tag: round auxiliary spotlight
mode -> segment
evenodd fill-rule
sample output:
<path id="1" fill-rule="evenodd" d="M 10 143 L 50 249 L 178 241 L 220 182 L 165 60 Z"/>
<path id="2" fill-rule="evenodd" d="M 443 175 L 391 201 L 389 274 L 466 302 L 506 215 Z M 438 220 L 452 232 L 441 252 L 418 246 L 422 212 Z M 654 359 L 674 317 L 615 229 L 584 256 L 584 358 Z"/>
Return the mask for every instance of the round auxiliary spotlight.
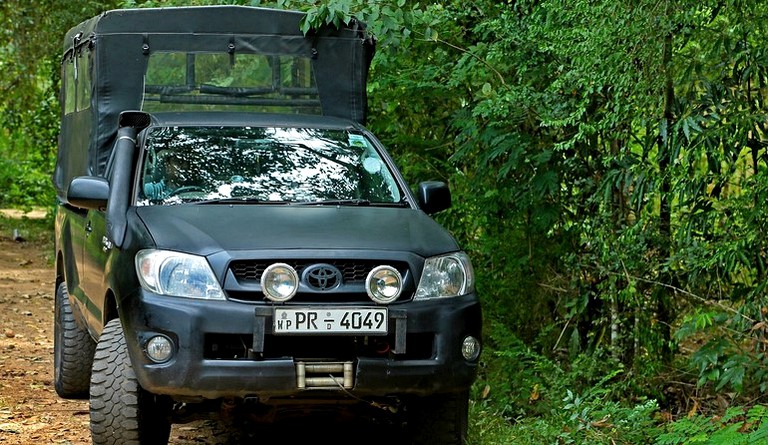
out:
<path id="1" fill-rule="evenodd" d="M 261 287 L 263 292 L 268 299 L 277 302 L 284 302 L 289 300 L 296 294 L 298 289 L 299 279 L 297 272 L 290 265 L 283 263 L 276 263 L 267 267 L 264 271 L 261 278 Z"/>
<path id="2" fill-rule="evenodd" d="M 396 269 L 390 266 L 384 265 L 377 267 L 370 271 L 366 279 L 366 290 L 369 297 L 375 302 L 381 304 L 387 304 L 397 299 L 402 291 L 403 283 L 402 277 Z"/>

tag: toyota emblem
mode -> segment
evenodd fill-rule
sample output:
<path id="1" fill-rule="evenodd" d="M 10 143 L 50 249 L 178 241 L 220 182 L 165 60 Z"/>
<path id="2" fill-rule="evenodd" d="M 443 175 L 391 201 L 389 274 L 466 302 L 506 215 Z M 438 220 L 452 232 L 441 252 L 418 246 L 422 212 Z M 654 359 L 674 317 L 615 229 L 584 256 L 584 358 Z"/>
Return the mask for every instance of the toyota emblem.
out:
<path id="1" fill-rule="evenodd" d="M 342 274 L 338 268 L 332 265 L 323 263 L 324 264 L 317 264 L 307 267 L 302 274 L 302 279 L 309 288 L 318 291 L 328 291 L 336 288 L 342 284 Z"/>

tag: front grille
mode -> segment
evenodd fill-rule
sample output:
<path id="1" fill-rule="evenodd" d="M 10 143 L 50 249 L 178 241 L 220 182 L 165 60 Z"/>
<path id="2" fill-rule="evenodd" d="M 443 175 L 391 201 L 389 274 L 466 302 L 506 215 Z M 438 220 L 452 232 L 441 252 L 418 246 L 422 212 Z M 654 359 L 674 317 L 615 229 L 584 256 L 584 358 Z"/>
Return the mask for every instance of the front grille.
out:
<path id="1" fill-rule="evenodd" d="M 364 282 L 370 270 L 381 265 L 389 265 L 399 270 L 404 276 L 408 266 L 401 263 L 384 262 L 371 260 L 281 260 L 281 262 L 291 265 L 301 277 L 304 269 L 315 264 L 323 263 L 332 265 L 338 269 L 342 274 L 342 279 L 345 284 L 359 284 Z M 232 263 L 230 267 L 236 279 L 241 283 L 253 282 L 258 284 L 265 269 L 277 261 L 249 260 L 239 260 Z"/>
<path id="2" fill-rule="evenodd" d="M 226 282 L 225 289 L 229 299 L 247 302 L 257 302 L 265 300 L 260 284 L 261 276 L 267 267 L 277 262 L 288 264 L 295 269 L 301 281 L 298 292 L 291 301 L 298 302 L 326 304 L 333 303 L 371 303 L 365 289 L 365 281 L 370 271 L 378 266 L 387 265 L 396 268 L 403 277 L 404 287 L 399 301 L 408 300 L 415 290 L 412 277 L 406 262 L 368 260 L 322 259 L 282 260 L 235 260 L 228 266 L 237 284 Z M 325 282 L 319 282 L 316 272 L 320 269 L 329 274 Z M 341 277 L 339 281 L 332 273 L 333 269 L 337 270 Z"/>

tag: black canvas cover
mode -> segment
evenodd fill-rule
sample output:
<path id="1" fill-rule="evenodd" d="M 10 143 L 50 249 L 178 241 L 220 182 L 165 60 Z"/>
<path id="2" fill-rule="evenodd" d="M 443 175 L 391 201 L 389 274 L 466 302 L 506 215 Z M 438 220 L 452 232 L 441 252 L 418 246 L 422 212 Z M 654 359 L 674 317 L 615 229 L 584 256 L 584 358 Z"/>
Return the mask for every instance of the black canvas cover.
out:
<path id="1" fill-rule="evenodd" d="M 202 6 L 111 10 L 81 23 L 70 30 L 64 40 L 62 67 L 62 119 L 57 163 L 53 178 L 54 185 L 62 201 L 71 178 L 82 175 L 103 175 L 116 137 L 119 114 L 123 111 L 143 109 L 150 86 L 146 85 L 148 62 L 153 55 L 166 53 L 229 54 L 233 61 L 239 54 L 259 54 L 303 58 L 310 61 L 320 114 L 350 119 L 365 124 L 367 107 L 366 86 L 368 72 L 375 49 L 375 40 L 365 32 L 365 24 L 355 21 L 340 29 L 330 26 L 315 30 L 305 36 L 300 29 L 300 21 L 304 16 L 303 12 L 241 6 Z M 258 104 L 268 100 L 257 98 L 261 91 L 230 88 L 218 91 L 216 86 L 194 86 L 194 95 L 183 96 L 183 100 L 194 99 L 215 105 L 218 96 L 203 93 L 223 94 L 222 100 L 234 100 L 244 104 Z M 169 89 L 155 88 L 156 96 L 170 103 L 179 98 Z M 311 101 L 295 101 L 297 114 Z M 301 88 L 285 93 L 297 95 L 305 93 Z M 75 100 L 73 92 L 75 85 L 79 88 Z M 81 85 L 89 85 L 86 92 Z"/>

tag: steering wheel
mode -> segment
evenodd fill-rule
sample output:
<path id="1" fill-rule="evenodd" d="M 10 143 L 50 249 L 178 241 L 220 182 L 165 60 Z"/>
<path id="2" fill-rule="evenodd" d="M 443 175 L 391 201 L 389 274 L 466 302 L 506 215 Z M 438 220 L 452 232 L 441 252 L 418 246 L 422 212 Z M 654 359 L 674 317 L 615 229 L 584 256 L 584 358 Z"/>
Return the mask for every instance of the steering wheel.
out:
<path id="1" fill-rule="evenodd" d="M 174 196 L 182 193 L 193 192 L 205 192 L 203 188 L 199 186 L 191 185 L 189 186 L 184 186 L 177 188 L 174 190 L 170 192 L 168 196 Z"/>

